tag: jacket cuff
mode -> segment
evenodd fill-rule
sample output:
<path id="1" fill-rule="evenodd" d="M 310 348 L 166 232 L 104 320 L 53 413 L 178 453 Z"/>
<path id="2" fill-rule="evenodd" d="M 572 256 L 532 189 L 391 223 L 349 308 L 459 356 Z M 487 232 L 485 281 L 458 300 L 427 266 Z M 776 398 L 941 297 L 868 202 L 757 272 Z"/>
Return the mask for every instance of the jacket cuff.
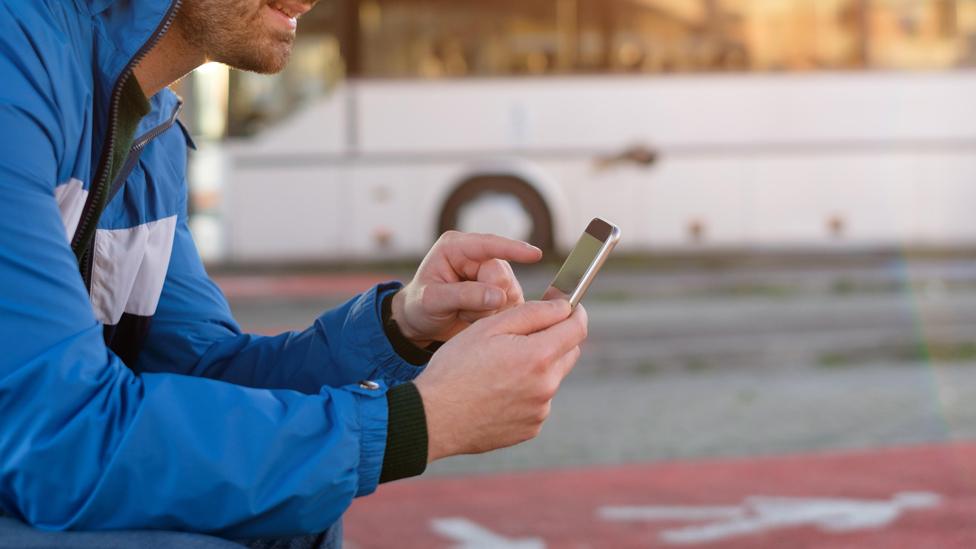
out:
<path id="1" fill-rule="evenodd" d="M 423 371 L 424 367 L 411 364 L 397 353 L 384 331 L 382 315 L 382 301 L 388 295 L 392 295 L 402 287 L 401 283 L 394 282 L 376 286 L 357 298 L 345 321 L 355 339 L 355 346 L 362 351 L 360 364 L 370 366 L 370 373 L 364 372 L 360 374 L 372 379 L 382 379 L 390 386 L 413 380 Z"/>
<path id="2" fill-rule="evenodd" d="M 392 302 L 399 290 L 385 294 L 382 300 L 381 314 L 385 335 L 399 356 L 409 363 L 415 366 L 424 366 L 430 361 L 433 355 L 444 343 L 438 342 L 434 343 L 425 348 L 420 348 L 408 339 L 402 332 L 398 324 L 392 317 Z"/>
<path id="3" fill-rule="evenodd" d="M 383 397 L 387 387 L 382 383 L 364 381 L 357 384 L 345 387 L 357 401 L 357 418 L 359 434 L 359 458 L 356 470 L 358 482 L 356 497 L 366 496 L 374 492 L 377 488 L 383 467 L 389 418 L 387 399 Z"/>
<path id="4" fill-rule="evenodd" d="M 383 483 L 420 475 L 426 470 L 428 451 L 428 436 L 426 419 L 422 399 L 414 383 L 405 383 L 390 390 L 386 395 L 388 403 L 388 422 L 386 438 L 386 449 L 379 481 Z"/>

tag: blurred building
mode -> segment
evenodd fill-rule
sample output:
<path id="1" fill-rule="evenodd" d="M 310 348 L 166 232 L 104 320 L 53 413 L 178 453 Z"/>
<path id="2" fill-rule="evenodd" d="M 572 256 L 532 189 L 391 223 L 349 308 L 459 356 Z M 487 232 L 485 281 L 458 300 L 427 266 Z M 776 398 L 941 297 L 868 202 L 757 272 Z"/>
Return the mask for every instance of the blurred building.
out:
<path id="1" fill-rule="evenodd" d="M 324 0 L 302 20 L 291 65 L 274 78 L 206 66 L 183 84 L 190 125 L 206 144 L 231 140 L 223 147 L 202 147 L 195 176 L 198 238 L 210 257 L 240 260 L 381 257 L 416 254 L 437 232 L 450 226 L 511 233 L 557 249 L 565 246 L 593 212 L 624 221 L 637 248 L 865 245 L 968 245 L 976 241 L 976 228 L 949 227 L 960 214 L 944 205 L 976 197 L 960 194 L 976 169 L 967 159 L 976 151 L 976 115 L 967 104 L 976 86 L 968 68 L 976 64 L 976 0 Z M 286 232 L 267 228 L 285 218 L 322 238 L 282 245 Z M 943 186 L 926 192 L 904 172 L 932 174 L 926 162 L 944 168 Z M 889 193 L 884 220 L 859 200 Z M 799 197 L 776 197 L 796 178 Z M 668 203 L 666 212 L 640 209 L 639 204 Z M 289 197 L 309 205 L 292 211 L 282 202 Z M 358 243 L 344 241 L 343 231 L 364 235 Z M 337 222 L 307 220 L 319 211 Z M 769 192 L 763 178 L 776 179 L 779 190 Z M 911 211 L 921 200 L 930 204 L 925 213 Z M 823 197 L 810 189 L 824 182 Z M 823 180 L 806 180 L 813 169 Z"/>

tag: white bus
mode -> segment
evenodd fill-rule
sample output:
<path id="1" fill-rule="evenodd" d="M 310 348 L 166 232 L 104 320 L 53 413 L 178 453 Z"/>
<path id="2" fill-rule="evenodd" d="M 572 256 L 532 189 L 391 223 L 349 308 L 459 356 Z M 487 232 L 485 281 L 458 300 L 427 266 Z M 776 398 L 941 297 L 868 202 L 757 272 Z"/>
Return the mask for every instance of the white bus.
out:
<path id="1" fill-rule="evenodd" d="M 221 146 L 201 146 L 196 224 L 200 234 L 220 235 L 203 246 L 209 258 L 245 262 L 399 258 L 423 254 L 440 232 L 453 228 L 525 238 L 548 250 L 566 251 L 592 216 L 614 220 L 626 234 L 621 248 L 635 252 L 920 247 L 968 247 L 976 243 L 976 71 L 966 68 L 976 64 L 976 0 L 324 0 L 302 22 L 292 66 L 280 77 L 266 77 L 207 68 L 190 85 L 200 107 L 192 116 L 200 133 L 227 138 Z"/>

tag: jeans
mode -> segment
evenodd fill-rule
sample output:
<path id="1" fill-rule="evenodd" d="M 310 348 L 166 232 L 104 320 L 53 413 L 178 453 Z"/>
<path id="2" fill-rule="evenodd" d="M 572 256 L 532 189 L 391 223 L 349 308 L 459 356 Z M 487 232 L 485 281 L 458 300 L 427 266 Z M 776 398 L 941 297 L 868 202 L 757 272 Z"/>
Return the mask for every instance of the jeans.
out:
<path id="1" fill-rule="evenodd" d="M 232 541 L 206 535 L 180 532 L 152 531 L 63 532 L 46 532 L 34 529 L 12 518 L 0 516 L 0 549 L 127 549 L 131 548 L 146 549 L 240 549 L 246 547 L 253 549 L 339 549 L 342 545 L 342 528 L 340 520 L 323 534 L 293 538 Z"/>

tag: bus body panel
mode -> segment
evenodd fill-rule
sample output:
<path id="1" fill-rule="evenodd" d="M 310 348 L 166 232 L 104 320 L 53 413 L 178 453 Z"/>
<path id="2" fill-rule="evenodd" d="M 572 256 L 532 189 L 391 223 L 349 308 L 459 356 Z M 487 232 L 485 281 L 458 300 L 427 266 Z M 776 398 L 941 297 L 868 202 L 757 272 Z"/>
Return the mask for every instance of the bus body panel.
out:
<path id="1" fill-rule="evenodd" d="M 684 149 L 830 146 L 841 147 L 851 143 L 876 144 L 930 140 L 976 140 L 976 71 L 955 71 L 936 73 L 821 73 L 774 75 L 707 75 L 662 77 L 620 76 L 396 81 L 368 80 L 357 83 L 360 124 L 360 153 L 462 153 L 527 149 L 549 151 L 590 149 L 614 151 L 636 141 L 664 148 Z"/>
<path id="2" fill-rule="evenodd" d="M 875 247 L 976 245 L 976 227 L 967 208 L 976 199 L 976 72 L 878 73 L 648 77 L 584 77 L 435 81 L 357 81 L 253 141 L 229 146 L 227 259 L 245 261 L 401 258 L 423 254 L 437 235 L 440 208 L 456 185 L 477 175 L 514 175 L 539 190 L 552 214 L 557 249 L 568 251 L 589 219 L 598 216 L 613 220 L 625 231 L 621 251 Z M 651 163 L 627 155 L 635 148 L 658 154 Z"/>

